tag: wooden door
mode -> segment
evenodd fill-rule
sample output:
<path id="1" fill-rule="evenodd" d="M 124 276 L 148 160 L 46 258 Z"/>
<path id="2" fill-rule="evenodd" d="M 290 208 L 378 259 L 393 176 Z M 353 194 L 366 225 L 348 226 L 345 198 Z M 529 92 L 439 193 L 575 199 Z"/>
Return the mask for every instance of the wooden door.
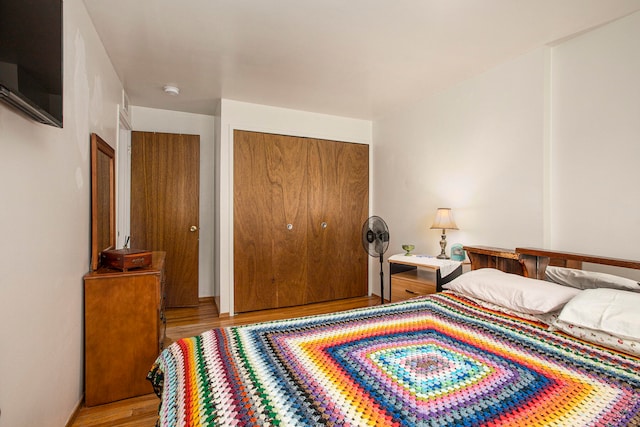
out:
<path id="1" fill-rule="evenodd" d="M 132 132 L 131 177 L 131 247 L 166 252 L 165 278 L 166 307 L 194 306 L 198 304 L 198 246 L 199 208 L 199 136 L 146 132 Z"/>
<path id="2" fill-rule="evenodd" d="M 299 139 L 285 136 L 235 130 L 234 135 L 234 268 L 235 312 L 241 312 L 303 304 L 305 296 L 304 286 L 307 274 L 306 228 L 307 224 L 307 213 L 306 144 L 300 143 Z"/>
<path id="3" fill-rule="evenodd" d="M 307 284 L 307 303 L 354 297 L 366 295 L 368 291 L 368 256 L 362 247 L 361 240 L 361 228 L 368 215 L 368 192 L 369 176 L 368 171 L 369 147 L 365 145 L 313 139 L 310 143 L 308 158 L 309 188 L 309 219 L 308 232 L 309 274 Z"/>

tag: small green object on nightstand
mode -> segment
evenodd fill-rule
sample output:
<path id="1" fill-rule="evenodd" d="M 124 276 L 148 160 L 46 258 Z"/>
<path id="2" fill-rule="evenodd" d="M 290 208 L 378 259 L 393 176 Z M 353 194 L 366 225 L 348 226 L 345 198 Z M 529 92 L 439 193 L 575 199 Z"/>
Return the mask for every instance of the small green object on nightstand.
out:
<path id="1" fill-rule="evenodd" d="M 404 256 L 411 256 L 411 252 L 414 248 L 415 250 L 415 245 L 407 244 L 405 244 L 401 246 L 404 251 L 405 249 L 406 253 L 405 252 Z"/>

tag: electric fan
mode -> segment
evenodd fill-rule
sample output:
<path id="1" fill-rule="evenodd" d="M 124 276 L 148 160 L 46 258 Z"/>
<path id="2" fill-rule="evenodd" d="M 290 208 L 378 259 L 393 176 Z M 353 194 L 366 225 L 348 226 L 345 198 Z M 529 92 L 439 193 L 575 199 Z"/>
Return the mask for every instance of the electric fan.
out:
<path id="1" fill-rule="evenodd" d="M 383 219 L 378 216 L 370 216 L 364 223 L 362 227 L 362 243 L 365 250 L 371 257 L 379 257 L 380 263 L 380 268 L 381 304 L 384 304 L 384 290 L 383 267 L 383 255 L 389 247 L 389 231 L 387 225 Z"/>

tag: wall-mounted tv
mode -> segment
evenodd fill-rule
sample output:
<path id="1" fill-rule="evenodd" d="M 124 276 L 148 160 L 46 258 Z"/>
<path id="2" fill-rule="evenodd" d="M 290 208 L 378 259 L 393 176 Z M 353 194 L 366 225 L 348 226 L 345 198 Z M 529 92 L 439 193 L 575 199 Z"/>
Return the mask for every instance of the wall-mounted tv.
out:
<path id="1" fill-rule="evenodd" d="M 58 127 L 63 127 L 63 33 L 62 12 L 63 0 L 0 0 L 0 100 L 18 109 L 36 121 Z"/>

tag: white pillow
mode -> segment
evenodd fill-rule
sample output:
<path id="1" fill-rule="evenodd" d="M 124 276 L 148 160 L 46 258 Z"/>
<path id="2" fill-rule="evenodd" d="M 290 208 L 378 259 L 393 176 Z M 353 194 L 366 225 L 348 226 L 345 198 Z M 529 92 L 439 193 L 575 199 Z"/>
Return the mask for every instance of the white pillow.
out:
<path id="1" fill-rule="evenodd" d="M 580 292 L 580 290 L 540 280 L 503 272 L 499 270 L 490 268 L 485 268 L 471 271 L 460 276 L 442 287 L 517 311 L 529 314 L 537 314 L 546 313 L 561 309 L 564 304 Z"/>
<path id="2" fill-rule="evenodd" d="M 598 288 L 600 289 L 586 289 L 566 304 L 558 317 L 561 321 L 591 329 L 600 330 L 621 338 L 640 341 L 640 294 L 638 293 L 614 289 Z"/>
<path id="3" fill-rule="evenodd" d="M 635 340 L 623 339 L 603 331 L 587 328 L 557 320 L 549 328 L 550 331 L 559 330 L 567 334 L 585 341 L 606 347 L 612 349 L 640 357 L 640 341 Z"/>
<path id="4" fill-rule="evenodd" d="M 547 280 L 556 283 L 581 289 L 607 288 L 622 289 L 627 290 L 640 291 L 640 285 L 637 281 L 605 273 L 588 271 L 570 268 L 551 266 L 547 266 L 545 274 Z"/>
<path id="5" fill-rule="evenodd" d="M 464 297 L 478 305 L 489 310 L 496 311 L 510 315 L 519 317 L 524 319 L 542 323 L 548 327 L 552 325 L 555 320 L 556 322 L 559 311 L 555 311 L 551 313 L 533 314 L 525 313 L 502 306 L 473 297 L 469 295 L 464 295 Z M 455 291 L 445 290 L 445 292 L 451 292 L 455 293 Z"/>

